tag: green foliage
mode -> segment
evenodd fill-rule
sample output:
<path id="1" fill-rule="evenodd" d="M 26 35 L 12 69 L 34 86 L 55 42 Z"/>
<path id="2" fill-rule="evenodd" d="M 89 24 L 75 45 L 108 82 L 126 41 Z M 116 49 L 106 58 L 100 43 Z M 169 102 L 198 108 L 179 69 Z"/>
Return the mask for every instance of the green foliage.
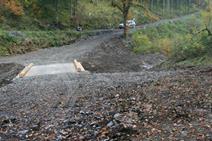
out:
<path id="1" fill-rule="evenodd" d="M 196 57 L 191 59 L 189 59 L 182 61 L 176 63 L 177 66 L 204 66 L 202 65 L 206 66 L 209 65 L 209 67 L 212 63 L 212 57 L 207 55 L 203 55 L 205 56 Z"/>
<path id="2" fill-rule="evenodd" d="M 80 11 L 84 11 L 86 12 L 81 12 L 80 19 L 78 19 L 80 24 L 86 29 L 108 28 L 117 27 L 117 26 L 121 20 L 121 13 L 115 8 L 110 5 L 111 4 L 105 1 L 99 2 L 98 3 L 97 5 L 96 5 L 92 3 L 89 3 L 85 1 L 83 2 L 81 2 L 79 6 Z"/>
<path id="3" fill-rule="evenodd" d="M 172 23 L 168 23 L 157 25 L 159 26 L 154 26 L 148 27 L 141 31 L 135 32 L 132 36 L 132 40 L 134 44 L 134 51 L 138 53 L 140 52 L 144 53 L 153 52 L 161 52 L 168 56 L 170 56 L 174 41 L 173 39 L 179 34 L 185 34 L 189 31 L 187 31 L 187 26 L 181 22 L 175 22 L 174 24 Z M 148 47 L 144 47 L 143 44 L 142 39 L 140 42 L 136 40 L 138 40 L 143 37 L 143 36 L 147 38 L 149 42 L 148 43 Z"/>
<path id="4" fill-rule="evenodd" d="M 7 9 L 3 8 L 2 2 L 9 1 L 7 0 L 2 0 L 0 3 L 0 55 L 23 53 L 41 48 L 44 48 L 52 46 L 58 46 L 70 43 L 80 37 L 92 34 L 93 33 L 84 31 L 82 34 L 73 31 L 78 24 L 82 25 L 84 30 L 102 28 L 116 28 L 121 21 L 123 20 L 120 11 L 112 6 L 112 1 L 104 0 L 80 0 L 17 0 L 8 0 L 13 4 L 7 5 Z M 154 52 L 159 51 L 170 56 L 172 50 L 170 46 L 176 46 L 173 39 L 177 34 L 182 35 L 194 33 L 199 29 L 204 28 L 203 20 L 198 20 L 200 19 L 195 17 L 191 20 L 188 20 L 189 22 L 185 24 L 182 22 L 178 22 L 174 24 L 167 24 L 156 27 L 147 28 L 140 33 L 133 36 L 133 41 L 135 45 L 134 51 L 143 53 L 148 52 Z M 170 3 L 163 4 L 163 0 L 152 0 L 147 2 L 145 6 L 161 16 L 161 18 L 174 17 L 181 11 L 181 7 L 185 9 L 188 0 L 185 1 L 179 1 L 174 5 L 170 5 Z M 151 21 L 139 7 L 134 7 L 129 10 L 130 15 L 129 18 L 135 18 L 137 24 L 147 23 Z M 211 38 L 207 37 L 198 40 L 202 42 L 204 47 L 207 47 L 207 50 L 211 50 Z M 204 21 L 209 29 L 211 28 L 211 20 L 207 20 L 210 15 L 208 12 L 203 12 L 201 17 L 205 17 Z M 19 29 L 24 36 L 11 36 L 10 31 L 19 31 Z M 195 0 L 189 0 L 193 4 Z M 141 3 L 145 1 L 137 1 Z M 191 13 L 194 10 L 190 9 Z"/>
<path id="5" fill-rule="evenodd" d="M 154 46 L 158 48 L 159 51 L 169 57 L 170 57 L 172 50 L 172 46 L 173 48 L 174 41 L 173 41 L 168 38 L 160 38 L 162 39 L 158 39 L 158 40 Z"/>
<path id="6" fill-rule="evenodd" d="M 212 3 L 209 8 L 208 6 L 208 9 L 204 11 L 201 12 L 201 15 L 204 23 L 207 28 L 212 32 Z"/>
<path id="7" fill-rule="evenodd" d="M 144 35 L 140 32 L 136 32 L 138 33 L 133 34 L 132 39 L 134 47 L 133 51 L 137 53 L 139 52 L 141 53 L 152 52 L 153 50 L 151 43 L 148 37 L 149 36 Z"/>
<path id="8" fill-rule="evenodd" d="M 36 50 L 41 48 L 56 47 L 64 45 L 69 44 L 82 36 L 84 36 L 88 35 L 89 32 L 85 32 L 81 33 L 74 31 L 69 30 L 67 31 L 54 30 L 50 31 L 20 31 L 17 33 L 15 32 L 13 36 L 12 32 L 4 31 L 0 30 L 0 55 L 18 54 L 22 54 L 27 52 Z"/>
<path id="9" fill-rule="evenodd" d="M 116 1 L 112 0 L 111 1 L 105 0 L 99 0 L 97 1 L 89 0 L 35 0 L 0 0 L 0 22 L 2 27 L 22 30 L 25 29 L 38 29 L 55 28 L 58 26 L 64 28 L 75 28 L 78 24 L 82 25 L 85 29 L 102 28 L 109 28 L 118 26 L 122 19 L 121 13 L 118 9 L 113 7 L 112 3 Z M 183 14 L 190 13 L 194 11 L 192 6 L 195 0 L 178 0 L 180 1 L 167 0 L 164 6 L 164 0 L 140 1 L 136 0 L 136 3 L 143 5 L 153 11 L 156 15 L 160 15 L 161 18 L 167 18 L 174 17 L 181 14 L 183 10 Z M 137 6 L 130 9 L 131 14 L 130 18 L 136 18 L 137 25 L 139 24 L 151 22 L 151 20 L 142 9 Z M 4 7 L 2 9 L 2 2 L 10 1 L 9 9 L 8 7 L 6 12 Z M 9 13 L 13 13 L 12 15 Z M 187 2 L 190 1 L 190 3 Z M 172 3 L 172 5 L 169 4 Z"/>
<path id="10" fill-rule="evenodd" d="M 203 35 L 201 39 L 201 43 L 205 46 L 205 50 L 208 52 L 206 52 L 208 56 L 212 56 L 212 36 L 207 36 L 206 34 L 204 35 Z"/>
<path id="11" fill-rule="evenodd" d="M 202 44 L 201 39 L 200 41 L 201 36 L 194 37 L 194 36 L 190 34 L 186 34 L 186 35 L 178 37 L 177 38 L 175 42 L 176 42 L 173 48 L 172 49 L 172 53 L 171 58 L 176 61 L 183 61 L 183 60 L 195 58 L 203 55 L 204 53 L 205 55 L 206 50 L 205 46 Z"/>
<path id="12" fill-rule="evenodd" d="M 195 60 L 195 58 L 203 58 L 203 56 L 212 57 L 212 36 L 208 34 L 207 30 L 204 30 L 209 20 L 206 20 L 205 17 L 208 19 L 212 17 L 208 17 L 209 12 L 204 14 L 208 16 L 205 16 L 199 15 L 188 17 L 179 21 L 171 23 L 161 24 L 157 26 L 147 27 L 147 28 L 137 32 L 133 33 L 132 38 L 132 40 L 134 44 L 134 51 L 137 53 L 161 52 L 162 53 L 169 57 L 169 59 L 175 62 L 180 62 L 188 60 Z M 200 60 L 196 59 L 197 62 L 201 62 Z M 147 44 L 149 45 L 145 45 L 145 42 L 149 43 Z M 207 59 L 205 60 L 209 60 L 211 59 Z"/>

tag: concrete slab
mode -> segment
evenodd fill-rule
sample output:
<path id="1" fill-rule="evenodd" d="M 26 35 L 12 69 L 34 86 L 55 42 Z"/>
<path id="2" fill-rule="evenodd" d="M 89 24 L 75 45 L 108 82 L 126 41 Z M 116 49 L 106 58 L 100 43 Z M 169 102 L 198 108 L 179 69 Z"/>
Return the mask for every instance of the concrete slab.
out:
<path id="1" fill-rule="evenodd" d="M 77 73 L 77 69 L 76 71 L 75 67 L 73 63 L 67 63 L 63 64 L 55 64 L 45 65 L 33 66 L 28 72 L 25 76 L 26 77 L 33 76 L 46 75 L 53 74 L 68 73 Z"/>

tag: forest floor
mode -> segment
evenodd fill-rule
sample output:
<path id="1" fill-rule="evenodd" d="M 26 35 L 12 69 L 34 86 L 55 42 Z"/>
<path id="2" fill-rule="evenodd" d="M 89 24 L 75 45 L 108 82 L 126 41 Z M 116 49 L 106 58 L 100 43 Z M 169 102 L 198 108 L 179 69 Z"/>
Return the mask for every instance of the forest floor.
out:
<path id="1" fill-rule="evenodd" d="M 110 33 L 93 37 L 86 40 L 82 40 L 71 45 L 58 48 L 45 49 L 23 55 L 0 58 L 1 66 L 0 66 L 2 82 L 8 81 L 0 87 L 0 141 L 9 140 L 70 140 L 74 141 L 103 140 L 123 141 L 158 140 L 212 140 L 212 67 L 200 68 L 196 67 L 166 70 L 154 67 L 167 59 L 163 55 L 159 54 L 137 55 L 133 53 L 125 46 L 125 42 L 119 37 L 121 33 Z M 69 73 L 29 77 L 14 80 L 9 84 L 9 80 L 13 80 L 11 76 L 15 76 L 22 67 L 27 64 L 32 63 L 39 65 L 70 62 L 74 59 L 78 59 L 90 73 L 85 73 L 73 74 Z M 8 76 L 6 72 L 10 72 Z"/>

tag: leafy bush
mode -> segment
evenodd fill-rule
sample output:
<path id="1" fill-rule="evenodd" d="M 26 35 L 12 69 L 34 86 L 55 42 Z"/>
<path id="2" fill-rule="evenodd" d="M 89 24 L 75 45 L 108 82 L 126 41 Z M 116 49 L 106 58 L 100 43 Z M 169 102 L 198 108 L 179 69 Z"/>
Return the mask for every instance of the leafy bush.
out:
<path id="1" fill-rule="evenodd" d="M 173 41 L 168 38 L 161 38 L 163 39 L 159 39 L 157 43 L 157 45 L 160 51 L 167 56 L 170 56 L 171 54 L 173 43 L 174 45 Z"/>
<path id="2" fill-rule="evenodd" d="M 141 31 L 143 34 L 148 36 L 150 40 L 154 40 L 155 38 L 159 38 L 160 37 L 160 33 L 158 31 L 157 27 L 149 27 L 151 28 L 147 28 Z M 138 32 L 139 32 L 139 31 L 138 30 Z M 135 32 L 135 34 L 136 34 L 136 33 Z M 153 35 L 155 36 L 152 36 Z"/>
<path id="3" fill-rule="evenodd" d="M 208 31 L 209 29 L 212 33 L 212 5 L 211 8 L 206 11 L 202 11 L 201 14 L 203 22 L 206 27 L 207 29 L 208 27 Z"/>
<path id="4" fill-rule="evenodd" d="M 172 53 L 171 58 L 172 59 L 176 61 L 182 61 L 188 59 L 194 58 L 200 56 L 201 56 L 205 53 L 205 49 L 204 45 L 200 42 L 199 36 L 195 38 L 190 34 L 188 34 L 184 36 L 179 37 L 181 38 L 176 39 L 174 46 L 172 49 Z"/>
<path id="5" fill-rule="evenodd" d="M 132 41 L 134 46 L 133 50 L 135 51 L 133 52 L 139 53 L 152 52 L 153 50 L 152 45 L 147 35 L 144 35 L 140 32 L 138 32 L 132 36 Z"/>
<path id="6" fill-rule="evenodd" d="M 207 54 L 207 55 L 212 56 L 212 36 L 210 36 L 204 35 L 203 37 L 202 35 L 201 42 L 205 47 L 205 50 Z"/>
<path id="7" fill-rule="evenodd" d="M 210 31 L 210 27 L 212 24 L 210 24 L 212 17 L 211 13 L 204 12 L 199 15 L 192 16 L 182 20 L 174 22 L 169 22 L 165 24 L 161 24 L 157 26 L 149 27 L 140 31 L 133 33 L 132 39 L 134 46 L 134 51 L 137 53 L 161 52 L 167 56 L 173 61 L 178 62 L 186 60 L 195 60 L 197 58 L 205 58 L 201 56 L 212 56 L 212 37 L 207 30 L 202 30 L 207 27 Z M 198 59 L 199 63 L 202 59 Z M 206 59 L 209 60 L 211 59 Z"/>

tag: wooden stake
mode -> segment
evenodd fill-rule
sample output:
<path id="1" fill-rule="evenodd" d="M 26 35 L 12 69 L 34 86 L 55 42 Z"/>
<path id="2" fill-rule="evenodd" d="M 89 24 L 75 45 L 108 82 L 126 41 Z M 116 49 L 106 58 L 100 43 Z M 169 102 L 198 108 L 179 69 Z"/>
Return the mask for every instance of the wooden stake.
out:
<path id="1" fill-rule="evenodd" d="M 74 61 L 74 65 L 78 73 L 79 72 L 84 72 L 85 70 L 81 63 L 79 62 L 75 59 Z"/>
<path id="2" fill-rule="evenodd" d="M 18 74 L 17 78 L 22 78 L 26 76 L 26 75 L 32 67 L 33 65 L 33 63 L 32 63 L 28 65 Z"/>

